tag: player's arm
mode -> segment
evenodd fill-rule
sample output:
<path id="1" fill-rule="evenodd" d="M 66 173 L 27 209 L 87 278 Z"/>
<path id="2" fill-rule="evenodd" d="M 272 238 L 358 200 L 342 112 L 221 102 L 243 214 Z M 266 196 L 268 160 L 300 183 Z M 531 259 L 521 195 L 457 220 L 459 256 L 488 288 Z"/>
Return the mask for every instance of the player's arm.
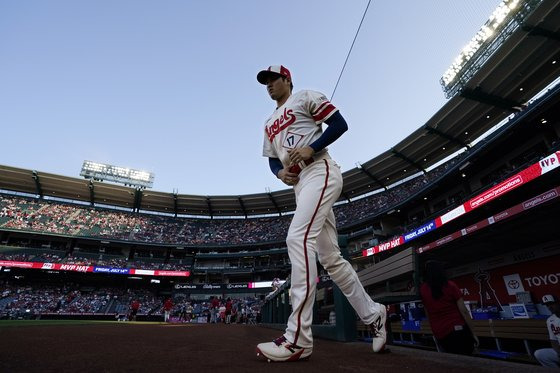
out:
<path id="1" fill-rule="evenodd" d="M 328 118 L 325 122 L 328 126 L 321 136 L 317 140 L 313 142 L 310 146 L 314 151 L 316 153 L 322 150 L 335 141 L 345 132 L 349 129 L 347 123 L 338 110 Z"/>
<path id="2" fill-rule="evenodd" d="M 273 174 L 278 177 L 278 175 L 279 171 L 283 169 L 283 165 L 280 160 L 279 158 L 275 158 L 269 157 L 269 166 Z"/>
<path id="3" fill-rule="evenodd" d="M 301 148 L 297 148 L 289 151 L 290 159 L 291 163 L 297 163 L 303 160 L 306 160 L 310 158 L 316 153 L 322 150 L 337 140 L 342 134 L 348 130 L 348 124 L 338 110 L 328 118 L 325 122 L 328 126 L 319 138 L 309 145 Z"/>

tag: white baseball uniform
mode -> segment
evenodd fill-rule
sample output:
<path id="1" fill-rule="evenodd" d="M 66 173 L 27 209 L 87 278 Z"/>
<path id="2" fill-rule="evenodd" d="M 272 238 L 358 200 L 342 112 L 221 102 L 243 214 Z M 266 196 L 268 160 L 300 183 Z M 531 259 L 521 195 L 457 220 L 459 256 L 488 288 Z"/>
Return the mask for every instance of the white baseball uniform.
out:
<path id="1" fill-rule="evenodd" d="M 364 289 L 354 269 L 341 255 L 339 246 L 334 213 L 332 209 L 342 190 L 343 180 L 339 166 L 330 158 L 326 148 L 313 156 L 314 161 L 307 166 L 303 165 L 298 182 L 294 187 L 297 207 L 289 228 L 287 240 L 288 253 L 291 263 L 291 298 L 292 310 L 284 336 L 288 341 L 301 347 L 308 348 L 314 346 L 311 328 L 316 288 L 317 269 L 316 262 L 317 257 L 332 279 L 341 290 L 366 325 L 373 322 L 383 306 L 374 302 Z M 322 123 L 338 110 L 329 101 L 322 93 L 305 90 L 291 95 L 283 105 L 275 110 L 266 122 L 265 127 L 263 153 L 265 157 L 279 158 L 285 168 L 291 167 L 288 153 L 288 149 L 299 148 L 311 144 L 322 135 Z"/>
<path id="2" fill-rule="evenodd" d="M 538 360 L 540 364 L 546 367 L 551 367 L 556 368 L 560 367 L 560 357 L 556 351 L 552 348 L 543 348 L 535 351 L 534 356 Z M 546 322 L 549 333 L 549 338 L 551 341 L 551 343 L 560 344 L 560 318 L 553 313 L 547 320 Z"/>

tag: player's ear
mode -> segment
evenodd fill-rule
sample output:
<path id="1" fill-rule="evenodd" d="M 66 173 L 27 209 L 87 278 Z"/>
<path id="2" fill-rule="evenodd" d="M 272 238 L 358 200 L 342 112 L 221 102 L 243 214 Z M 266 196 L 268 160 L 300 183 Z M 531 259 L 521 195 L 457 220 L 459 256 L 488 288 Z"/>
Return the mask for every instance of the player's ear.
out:
<path id="1" fill-rule="evenodd" d="M 287 78 L 287 79 L 290 84 L 290 90 L 293 90 L 293 84 L 290 78 Z"/>

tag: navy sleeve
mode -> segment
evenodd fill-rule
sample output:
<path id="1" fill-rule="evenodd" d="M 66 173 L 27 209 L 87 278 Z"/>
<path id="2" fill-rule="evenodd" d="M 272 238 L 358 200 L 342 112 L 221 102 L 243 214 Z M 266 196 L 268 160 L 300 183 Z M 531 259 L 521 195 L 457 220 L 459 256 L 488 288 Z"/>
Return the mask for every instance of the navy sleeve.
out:
<path id="1" fill-rule="evenodd" d="M 328 126 L 321 136 L 310 145 L 316 153 L 320 151 L 328 146 L 338 139 L 342 134 L 348 130 L 348 126 L 345 120 L 338 111 L 325 121 Z"/>
<path id="2" fill-rule="evenodd" d="M 281 162 L 278 158 L 273 158 L 269 157 L 269 165 L 271 170 L 275 176 L 277 176 L 279 171 L 283 169 L 284 168 L 282 163 Z"/>

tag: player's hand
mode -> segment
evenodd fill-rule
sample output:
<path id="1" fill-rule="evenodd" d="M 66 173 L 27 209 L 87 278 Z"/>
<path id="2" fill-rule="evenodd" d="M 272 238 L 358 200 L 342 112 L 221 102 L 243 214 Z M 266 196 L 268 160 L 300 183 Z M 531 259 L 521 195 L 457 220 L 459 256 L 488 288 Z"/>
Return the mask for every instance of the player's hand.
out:
<path id="1" fill-rule="evenodd" d="M 288 150 L 289 158 L 290 156 L 290 161 L 292 164 L 296 164 L 302 161 L 308 160 L 310 158 L 315 154 L 315 151 L 309 146 L 305 146 L 301 148 L 296 148 Z"/>
<path id="2" fill-rule="evenodd" d="M 283 169 L 278 172 L 278 173 L 277 177 L 283 182 L 288 185 L 291 186 L 296 185 L 299 180 L 299 175 L 291 172 L 290 173 L 287 169 Z"/>

